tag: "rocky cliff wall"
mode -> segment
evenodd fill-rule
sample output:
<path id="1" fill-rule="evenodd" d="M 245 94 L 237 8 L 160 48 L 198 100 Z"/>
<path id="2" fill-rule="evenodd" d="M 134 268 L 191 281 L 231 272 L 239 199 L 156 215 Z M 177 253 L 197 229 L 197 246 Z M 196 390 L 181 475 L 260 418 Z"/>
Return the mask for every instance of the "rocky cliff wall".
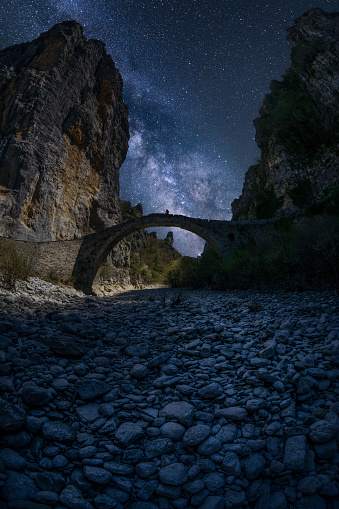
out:
<path id="1" fill-rule="evenodd" d="M 273 81 L 270 87 L 271 93 L 267 95 L 260 109 L 260 117 L 253 122 L 256 128 L 256 141 L 261 151 L 261 157 L 257 165 L 252 166 L 246 173 L 242 195 L 232 203 L 233 219 L 259 219 L 304 213 L 308 209 L 329 202 L 338 194 L 339 182 L 339 13 L 329 14 L 317 8 L 309 11 L 295 21 L 295 25 L 288 29 L 288 39 L 292 46 L 291 60 L 292 64 L 283 77 L 283 81 Z"/>
<path id="2" fill-rule="evenodd" d="M 106 54 L 103 43 L 96 40 L 88 40 L 83 36 L 82 27 L 75 22 L 64 22 L 57 25 L 34 41 L 6 48 L 0 52 L 0 235 L 25 240 L 49 240 L 72 239 L 121 222 L 119 195 L 119 169 L 126 156 L 129 136 L 128 109 L 122 98 L 122 79 L 110 56 Z"/>

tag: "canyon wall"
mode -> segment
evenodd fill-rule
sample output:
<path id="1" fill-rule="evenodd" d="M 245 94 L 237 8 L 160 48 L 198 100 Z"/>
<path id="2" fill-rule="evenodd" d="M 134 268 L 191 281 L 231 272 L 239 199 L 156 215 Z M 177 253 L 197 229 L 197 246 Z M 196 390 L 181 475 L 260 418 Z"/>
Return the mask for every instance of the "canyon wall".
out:
<path id="1" fill-rule="evenodd" d="M 122 79 L 111 57 L 107 55 L 103 43 L 96 40 L 88 40 L 84 37 L 81 25 L 71 20 L 57 25 L 31 42 L 13 46 L 0 51 L 0 235 L 17 239 L 41 241 L 74 239 L 121 222 L 121 216 L 119 196 L 119 169 L 126 156 L 129 138 L 128 107 L 124 104 L 122 96 Z"/>
<path id="2" fill-rule="evenodd" d="M 288 40 L 292 46 L 291 59 L 291 67 L 285 72 L 282 81 L 273 81 L 270 86 L 270 93 L 265 98 L 260 110 L 260 117 L 254 121 L 256 132 L 256 141 L 261 151 L 260 160 L 247 171 L 241 196 L 232 203 L 233 220 L 259 219 L 302 214 L 313 212 L 333 211 L 338 201 L 339 183 L 339 13 L 327 13 L 315 7 L 297 19 L 294 26 L 288 29 Z"/>

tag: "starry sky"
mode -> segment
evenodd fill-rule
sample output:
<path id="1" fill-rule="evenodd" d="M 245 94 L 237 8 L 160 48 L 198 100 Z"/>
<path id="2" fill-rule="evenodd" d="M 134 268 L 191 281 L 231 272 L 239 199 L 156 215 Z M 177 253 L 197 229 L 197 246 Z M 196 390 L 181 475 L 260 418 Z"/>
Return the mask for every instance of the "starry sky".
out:
<path id="1" fill-rule="evenodd" d="M 121 198 L 135 204 L 142 203 L 145 214 L 169 209 L 170 213 L 210 219 L 231 219 L 231 201 L 240 195 L 246 170 L 259 158 L 259 151 L 254 140 L 255 131 L 252 123 L 273 78 L 278 80 L 290 64 L 289 56 L 291 48 L 286 39 L 286 28 L 294 24 L 294 19 L 315 6 L 329 12 L 338 11 L 338 0 L 179 0 L 0 0 L 0 48 L 34 39 L 58 22 L 74 19 L 83 25 L 85 37 L 103 40 L 124 79 L 124 101 L 129 105 L 131 138 L 128 155 L 120 171 Z M 174 228 L 175 247 L 185 255 L 196 256 L 203 250 L 204 242 L 198 237 L 186 231 Z M 161 229 L 157 236 L 164 237 L 168 230 Z"/>

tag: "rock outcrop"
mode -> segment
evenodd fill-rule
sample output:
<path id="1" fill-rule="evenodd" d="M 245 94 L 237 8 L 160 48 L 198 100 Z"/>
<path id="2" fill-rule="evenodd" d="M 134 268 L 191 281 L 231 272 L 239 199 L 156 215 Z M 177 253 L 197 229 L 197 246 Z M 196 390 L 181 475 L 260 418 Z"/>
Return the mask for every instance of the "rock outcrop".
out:
<path id="1" fill-rule="evenodd" d="M 34 41 L 10 47 L 0 52 L 0 235 L 20 239 L 43 240 L 73 239 L 121 221 L 119 194 L 119 169 L 126 156 L 129 136 L 128 109 L 122 98 L 122 79 L 111 58 L 106 52 L 102 42 L 84 38 L 81 25 L 70 20 L 56 25 Z"/>
<path id="2" fill-rule="evenodd" d="M 308 209 L 320 211 L 333 203 L 333 197 L 338 195 L 339 181 L 339 14 L 329 14 L 315 7 L 296 20 L 295 25 L 288 29 L 288 39 L 292 46 L 291 60 L 292 64 L 283 77 L 283 81 L 273 81 L 270 87 L 271 93 L 267 95 L 260 109 L 260 117 L 253 122 L 256 128 L 256 141 L 261 151 L 261 157 L 257 165 L 250 167 L 246 174 L 242 195 L 232 203 L 233 219 L 257 219 L 293 215 L 303 213 Z"/>

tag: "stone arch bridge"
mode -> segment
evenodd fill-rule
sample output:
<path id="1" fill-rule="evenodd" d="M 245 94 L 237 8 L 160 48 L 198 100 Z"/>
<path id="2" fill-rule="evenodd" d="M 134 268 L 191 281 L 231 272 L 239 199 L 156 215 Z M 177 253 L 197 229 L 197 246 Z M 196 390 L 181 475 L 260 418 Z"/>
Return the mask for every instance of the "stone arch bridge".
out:
<path id="1" fill-rule="evenodd" d="M 98 279 L 99 269 L 112 249 L 117 243 L 130 234 L 140 229 L 158 227 L 178 227 L 192 232 L 203 238 L 222 258 L 226 258 L 230 251 L 246 243 L 251 239 L 256 240 L 273 232 L 275 224 L 280 219 L 273 219 L 250 221 L 230 221 L 199 219 L 181 215 L 161 214 L 150 214 L 125 223 L 121 223 L 75 240 L 41 242 L 21 241 L 16 241 L 26 252 L 32 252 L 36 270 L 43 275 L 56 274 L 63 281 L 73 278 L 75 287 L 82 290 L 86 293 L 91 293 Z M 1 238 L 0 244 L 8 240 Z"/>

